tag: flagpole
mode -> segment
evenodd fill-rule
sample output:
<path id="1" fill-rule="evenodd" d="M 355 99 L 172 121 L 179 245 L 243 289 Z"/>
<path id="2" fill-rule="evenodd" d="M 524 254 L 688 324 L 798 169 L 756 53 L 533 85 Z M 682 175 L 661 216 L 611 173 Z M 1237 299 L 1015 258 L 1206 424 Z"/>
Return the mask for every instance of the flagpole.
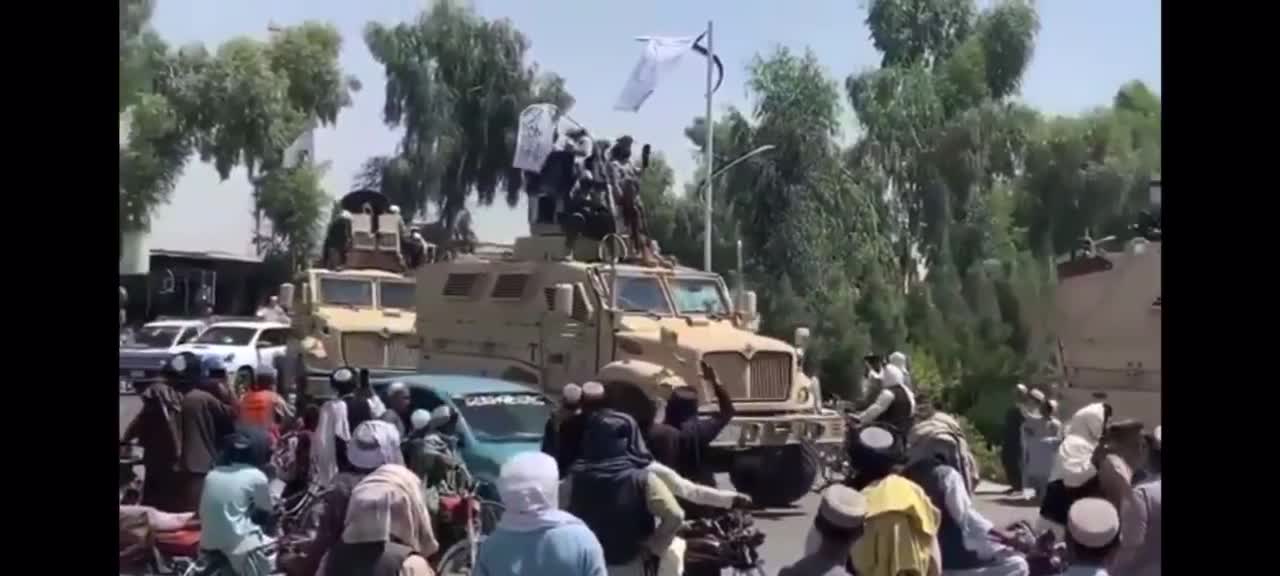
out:
<path id="1" fill-rule="evenodd" d="M 704 233 L 704 270 L 710 272 L 712 267 L 712 193 L 714 182 L 712 177 L 714 152 L 713 135 L 714 126 L 713 115 L 713 75 L 715 55 L 713 41 L 713 24 L 710 19 L 707 24 L 706 37 L 707 44 L 706 93 L 706 137 L 704 156 L 706 180 L 706 186 L 704 194 L 705 210 Z"/>

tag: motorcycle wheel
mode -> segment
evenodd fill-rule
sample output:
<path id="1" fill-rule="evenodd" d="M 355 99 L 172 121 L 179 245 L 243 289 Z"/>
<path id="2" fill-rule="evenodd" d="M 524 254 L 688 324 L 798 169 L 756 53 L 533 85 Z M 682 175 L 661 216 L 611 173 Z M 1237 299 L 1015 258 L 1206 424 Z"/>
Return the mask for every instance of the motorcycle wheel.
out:
<path id="1" fill-rule="evenodd" d="M 434 572 L 439 576 L 470 576 L 472 570 L 470 548 L 472 544 L 469 539 L 464 538 L 450 546 L 440 558 Z M 476 544 L 477 547 L 483 540 L 483 535 Z"/>
<path id="2" fill-rule="evenodd" d="M 762 448 L 735 456 L 730 472 L 730 479 L 735 489 L 751 497 L 757 505 L 768 507 L 781 507 L 790 505 L 810 492 L 818 475 L 819 462 L 813 453 L 796 444 L 786 446 Z M 771 474 L 767 472 L 777 470 L 792 471 L 786 474 Z"/>

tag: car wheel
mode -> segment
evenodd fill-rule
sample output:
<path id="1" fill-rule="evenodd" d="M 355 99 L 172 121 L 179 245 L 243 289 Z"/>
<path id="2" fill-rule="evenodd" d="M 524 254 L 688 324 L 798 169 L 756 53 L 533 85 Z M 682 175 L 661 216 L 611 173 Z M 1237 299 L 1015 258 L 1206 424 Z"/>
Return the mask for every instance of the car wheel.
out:
<path id="1" fill-rule="evenodd" d="M 254 379 L 254 373 L 252 369 L 248 367 L 243 367 L 237 371 L 233 387 L 233 391 L 237 397 L 242 396 L 249 388 Z"/>

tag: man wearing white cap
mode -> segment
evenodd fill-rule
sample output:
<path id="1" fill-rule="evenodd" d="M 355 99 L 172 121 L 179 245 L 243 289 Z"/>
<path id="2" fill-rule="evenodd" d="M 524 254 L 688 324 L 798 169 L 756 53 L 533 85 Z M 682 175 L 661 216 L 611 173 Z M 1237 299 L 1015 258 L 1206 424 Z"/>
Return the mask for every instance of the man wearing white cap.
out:
<path id="1" fill-rule="evenodd" d="M 1157 426 L 1147 438 L 1147 452 L 1146 473 L 1133 488 L 1129 496 L 1122 502 L 1120 510 L 1122 532 L 1120 547 L 1110 569 L 1118 574 L 1141 576 L 1160 576 L 1162 567 L 1161 562 L 1162 524 L 1161 470 L 1162 426 Z"/>
<path id="2" fill-rule="evenodd" d="M 550 415 L 545 426 L 541 447 L 541 451 L 555 459 L 560 450 L 560 428 L 563 423 L 579 412 L 582 393 L 582 387 L 574 383 L 568 383 L 561 389 L 561 402 L 559 408 Z"/>
<path id="3" fill-rule="evenodd" d="M 780 570 L 777 576 L 848 576 L 852 574 L 848 569 L 851 547 L 861 534 L 867 507 L 866 499 L 858 491 L 843 485 L 833 485 L 823 492 L 818 511 L 814 521 L 814 530 L 820 537 L 820 542 L 814 550 L 795 563 Z"/>
<path id="4" fill-rule="evenodd" d="M 605 406 L 605 388 L 600 382 L 590 381 L 583 384 L 578 412 L 564 421 L 560 427 L 556 459 L 562 478 L 566 476 L 573 463 L 577 460 L 581 452 L 582 439 L 586 421 L 592 412 Z"/>
<path id="5" fill-rule="evenodd" d="M 919 392 L 915 388 L 912 381 L 911 375 L 908 368 L 908 360 L 906 355 L 898 350 L 889 355 L 889 362 L 900 369 L 904 376 L 904 386 L 913 393 Z"/>
<path id="6" fill-rule="evenodd" d="M 1064 572 L 1063 576 L 1108 576 L 1107 563 L 1119 544 L 1120 526 L 1119 514 L 1111 503 L 1099 498 L 1083 498 L 1071 506 L 1068 515 L 1067 538 L 1069 568 Z"/>
<path id="7" fill-rule="evenodd" d="M 874 402 L 855 417 L 863 425 L 874 423 L 883 425 L 896 434 L 905 437 L 912 425 L 916 402 L 914 395 L 905 385 L 905 372 L 893 363 L 885 366 L 882 373 L 882 387 Z"/>
<path id="8" fill-rule="evenodd" d="M 386 464 L 403 464 L 398 431 L 389 423 L 379 420 L 366 420 L 351 431 L 351 438 L 346 449 L 346 458 L 351 466 L 334 477 L 330 485 L 331 489 L 323 495 L 318 505 L 319 526 L 314 538 L 299 556 L 295 557 L 285 571 L 294 576 L 313 576 L 317 574 L 321 560 L 327 551 L 340 542 L 345 524 L 347 507 L 354 487 L 364 478 L 378 468 Z"/>

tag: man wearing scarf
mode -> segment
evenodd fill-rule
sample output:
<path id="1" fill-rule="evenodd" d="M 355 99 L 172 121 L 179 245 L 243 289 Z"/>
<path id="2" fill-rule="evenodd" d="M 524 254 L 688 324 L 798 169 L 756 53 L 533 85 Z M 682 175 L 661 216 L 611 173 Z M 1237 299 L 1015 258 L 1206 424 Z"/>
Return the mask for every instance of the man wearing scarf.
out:
<path id="1" fill-rule="evenodd" d="M 563 477 L 568 475 L 573 465 L 581 455 L 583 438 L 585 431 L 586 423 L 594 412 L 605 407 L 605 390 L 601 382 L 589 381 L 582 386 L 582 391 L 579 410 L 574 414 L 568 417 L 560 424 L 557 442 L 557 452 L 555 456 L 560 473 Z"/>
<path id="2" fill-rule="evenodd" d="M 497 527 L 480 546 L 474 572 L 476 576 L 535 576 L 552 574 L 566 576 L 607 576 L 604 551 L 596 536 L 580 518 L 559 509 L 559 472 L 554 458 L 540 452 L 525 452 L 517 455 L 502 466 L 498 481 L 498 491 L 505 509 Z"/>
<path id="3" fill-rule="evenodd" d="M 170 512 L 178 511 L 181 506 L 175 490 L 180 487 L 177 470 L 182 447 L 180 418 L 181 414 L 182 396 L 176 388 L 183 375 L 175 369 L 172 362 L 166 362 L 164 369 L 164 380 L 152 383 L 140 392 L 142 409 L 126 429 L 121 444 L 128 444 L 136 438 L 143 448 L 143 462 L 145 473 L 141 504 Z"/>
<path id="4" fill-rule="evenodd" d="M 1027 576 L 1029 569 L 1028 561 L 1009 547 L 996 542 L 1011 542 L 1014 536 L 996 527 L 974 507 L 968 484 L 960 471 L 962 467 L 957 440 L 944 433 L 921 438 L 912 446 L 909 463 L 904 475 L 922 488 L 935 508 L 941 513 L 941 521 L 937 536 L 941 555 L 943 574 L 959 576 Z"/>
<path id="5" fill-rule="evenodd" d="M 897 473 L 902 456 L 900 441 L 886 428 L 871 426 L 863 429 L 858 435 L 858 447 L 850 464 L 859 471 L 854 484 L 866 486 L 860 489 L 866 501 L 865 531 L 853 546 L 851 554 L 854 569 L 859 576 L 898 576 L 905 573 L 913 573 L 922 576 L 938 576 L 941 572 L 941 554 L 937 537 L 940 523 L 939 512 L 921 487 Z"/>
<path id="6" fill-rule="evenodd" d="M 1011 495 L 1023 494 L 1023 479 L 1022 464 L 1024 459 L 1023 440 L 1023 426 L 1026 420 L 1026 411 L 1024 406 L 1028 392 L 1026 386 L 1022 384 L 1017 384 L 1013 402 L 1006 411 L 1000 457 L 1006 480 L 1011 487 L 1005 493 Z"/>
<path id="7" fill-rule="evenodd" d="M 281 562 L 289 576 L 312 576 L 316 574 L 324 554 L 341 539 L 348 514 L 348 504 L 354 489 L 365 477 L 386 464 L 403 465 L 399 435 L 395 427 L 385 421 L 369 420 L 358 426 L 352 434 L 348 456 L 352 466 L 337 475 L 329 483 L 330 489 L 321 499 L 315 512 L 319 517 L 319 526 L 313 540 L 304 548 L 302 555 Z"/>
<path id="8" fill-rule="evenodd" d="M 271 571 L 271 564 L 262 549 L 271 540 L 264 534 L 262 526 L 272 523 L 273 503 L 268 479 L 264 471 L 270 456 L 270 440 L 265 431 L 255 427 L 242 426 L 227 438 L 222 463 L 208 472 L 204 480 L 199 506 L 201 522 L 201 550 L 221 552 L 228 559 L 233 572 L 238 576 L 267 576 Z"/>
<path id="9" fill-rule="evenodd" d="M 381 466 L 364 477 L 352 490 L 340 539 L 325 556 L 320 569 L 321 576 L 433 576 L 427 558 L 436 552 L 440 546 L 434 536 L 430 517 L 422 497 L 418 476 L 402 465 L 393 463 Z M 361 426 L 378 423 L 394 434 L 395 428 L 386 422 L 370 421 Z"/>
<path id="10" fill-rule="evenodd" d="M 729 394 L 712 368 L 704 362 L 702 366 L 702 379 L 709 384 L 717 401 L 718 411 L 706 419 L 698 416 L 699 396 L 695 390 L 689 387 L 678 387 L 673 391 L 665 409 L 664 424 L 677 433 L 673 443 L 670 434 L 662 434 L 662 425 L 657 425 L 652 433 L 656 445 L 662 446 L 657 452 L 660 460 L 684 477 L 708 486 L 715 486 L 714 474 L 705 466 L 702 456 L 708 451 L 711 443 L 736 415 L 736 410 Z"/>
<path id="11" fill-rule="evenodd" d="M 386 408 L 376 396 L 370 397 L 370 392 L 357 390 L 357 378 L 354 370 L 344 366 L 330 375 L 330 384 L 339 397 L 326 401 L 322 406 L 312 454 L 312 476 L 320 486 L 327 486 L 340 470 L 346 470 L 349 466 L 346 454 L 352 431 L 365 421 L 381 417 Z"/>
<path id="12" fill-rule="evenodd" d="M 223 447 L 222 443 L 235 428 L 236 408 L 229 392 L 226 388 L 225 376 L 215 376 L 218 371 L 225 373 L 221 360 L 213 355 L 202 360 L 190 353 L 183 353 L 172 359 L 174 363 L 182 362 L 185 368 L 178 371 L 196 376 L 184 378 L 181 385 L 184 393 L 181 408 L 181 433 L 182 443 L 179 473 L 181 486 L 179 493 L 178 512 L 197 511 L 200 502 L 205 476 L 215 465 L 217 456 Z"/>
<path id="13" fill-rule="evenodd" d="M 582 396 L 582 387 L 574 383 L 568 383 L 562 388 L 561 393 L 562 400 L 559 408 L 552 413 L 545 424 L 541 447 L 542 452 L 556 459 L 560 451 L 560 428 L 565 422 L 579 413 Z"/>
<path id="14" fill-rule="evenodd" d="M 1039 511 L 1039 523 L 1045 528 L 1053 530 L 1060 539 L 1064 537 L 1069 511 L 1072 505 L 1081 498 L 1102 496 L 1094 456 L 1110 416 L 1110 407 L 1100 401 L 1081 408 L 1075 413 L 1068 424 L 1065 436 L 1056 454 Z"/>
<path id="15" fill-rule="evenodd" d="M 671 545 L 684 519 L 684 513 L 669 490 L 655 474 L 647 469 L 650 462 L 635 422 L 627 415 L 604 408 L 593 414 L 586 423 L 581 459 L 575 464 L 563 488 L 568 494 L 569 511 L 584 521 L 600 540 L 610 576 L 640 576 L 647 573 Z"/>
<path id="16" fill-rule="evenodd" d="M 856 415 L 856 420 L 863 425 L 876 424 L 885 427 L 898 436 L 905 438 L 911 427 L 916 404 L 914 395 L 906 386 L 905 372 L 893 363 L 884 366 L 881 376 L 882 386 L 872 404 Z"/>

